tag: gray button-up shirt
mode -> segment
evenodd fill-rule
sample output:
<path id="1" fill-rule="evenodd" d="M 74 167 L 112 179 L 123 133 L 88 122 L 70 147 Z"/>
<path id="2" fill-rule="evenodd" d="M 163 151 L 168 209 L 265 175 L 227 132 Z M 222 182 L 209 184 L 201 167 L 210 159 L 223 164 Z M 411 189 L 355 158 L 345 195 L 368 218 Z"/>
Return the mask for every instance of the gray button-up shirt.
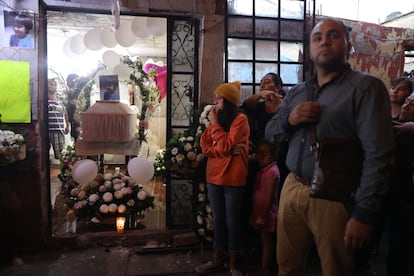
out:
<path id="1" fill-rule="evenodd" d="M 322 112 L 319 122 L 315 125 L 318 138 L 338 138 L 352 140 L 361 144 L 364 154 L 363 169 L 360 184 L 356 194 L 356 204 L 353 215 L 356 219 L 371 224 L 381 208 L 388 189 L 390 172 L 393 163 L 394 145 L 389 98 L 386 87 L 378 78 L 353 70 L 348 65 L 344 71 L 329 82 L 320 87 L 316 83 L 316 78 L 297 85 L 288 92 L 284 100 L 285 104 L 266 125 L 266 138 L 271 140 L 275 137 L 285 136 L 289 137 L 289 148 L 286 161 L 288 168 L 299 175 L 308 178 L 312 177 L 314 162 L 313 154 L 310 150 L 310 146 L 308 134 L 308 125 L 292 126 L 288 124 L 288 117 L 291 110 L 302 101 L 316 100 L 322 104 Z M 317 93 L 317 98 L 312 96 Z"/>

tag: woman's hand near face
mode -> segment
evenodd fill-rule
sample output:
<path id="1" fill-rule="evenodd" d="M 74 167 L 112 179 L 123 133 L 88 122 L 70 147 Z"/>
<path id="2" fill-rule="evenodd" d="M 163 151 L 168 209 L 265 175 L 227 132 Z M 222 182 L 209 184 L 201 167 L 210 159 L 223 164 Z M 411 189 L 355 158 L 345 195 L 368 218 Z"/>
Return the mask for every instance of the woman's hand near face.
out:
<path id="1" fill-rule="evenodd" d="M 267 100 L 268 98 L 276 95 L 276 92 L 275 91 L 267 90 L 263 90 L 259 92 L 258 93 L 259 97 L 262 99 Z"/>
<path id="2" fill-rule="evenodd" d="M 216 124 L 217 122 L 217 107 L 215 107 L 209 112 L 208 117 L 208 118 L 211 124 Z"/>

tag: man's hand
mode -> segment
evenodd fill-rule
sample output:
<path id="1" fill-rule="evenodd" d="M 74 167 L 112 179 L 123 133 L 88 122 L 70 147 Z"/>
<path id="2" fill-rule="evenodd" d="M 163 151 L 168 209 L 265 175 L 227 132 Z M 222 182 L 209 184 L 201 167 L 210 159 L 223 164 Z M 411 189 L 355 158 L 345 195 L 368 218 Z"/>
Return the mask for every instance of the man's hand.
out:
<path id="1" fill-rule="evenodd" d="M 369 242 L 371 238 L 373 228 L 372 225 L 370 225 L 362 223 L 351 217 L 347 223 L 345 231 L 344 238 L 345 247 L 348 249 L 353 249 L 360 248 L 366 246 Z"/>
<path id="2" fill-rule="evenodd" d="M 322 109 L 322 107 L 320 103 L 311 101 L 307 101 L 299 104 L 295 107 L 289 115 L 288 120 L 290 125 L 295 126 L 296 126 L 303 123 L 314 123 L 318 121 L 320 117 Z"/>
<path id="3" fill-rule="evenodd" d="M 393 125 L 393 127 L 397 134 L 397 135 L 401 133 L 414 133 L 414 122 L 405 122 L 403 123 L 399 122 L 395 122 L 394 120 Z"/>

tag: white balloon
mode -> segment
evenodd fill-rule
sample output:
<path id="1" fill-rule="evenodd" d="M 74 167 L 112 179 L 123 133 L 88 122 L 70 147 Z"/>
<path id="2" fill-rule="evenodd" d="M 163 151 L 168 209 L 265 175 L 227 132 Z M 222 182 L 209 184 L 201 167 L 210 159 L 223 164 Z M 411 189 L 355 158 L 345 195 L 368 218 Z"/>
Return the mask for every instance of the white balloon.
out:
<path id="1" fill-rule="evenodd" d="M 72 37 L 69 37 L 65 42 L 63 46 L 63 51 L 66 55 L 67 56 L 72 58 L 78 56 L 75 53 L 74 54 L 70 47 L 70 44 Z"/>
<path id="2" fill-rule="evenodd" d="M 78 35 L 73 36 L 70 42 L 70 48 L 73 52 L 74 53 L 78 55 L 82 55 L 86 50 L 85 43 L 84 45 L 83 36 L 80 34 L 76 34 Z"/>
<path id="3" fill-rule="evenodd" d="M 94 160 L 86 159 L 82 159 L 84 160 L 77 161 L 73 167 L 72 172 L 72 177 L 74 181 L 80 184 L 87 184 L 93 180 L 94 180 L 97 175 L 98 171 L 98 169 L 97 165 Z"/>
<path id="4" fill-rule="evenodd" d="M 115 33 L 115 37 L 118 43 L 119 44 L 124 47 L 128 47 L 132 46 L 135 42 L 136 38 L 132 31 L 131 25 L 131 21 L 127 20 L 123 20 L 125 21 L 122 21 L 120 27 Z"/>
<path id="5" fill-rule="evenodd" d="M 117 42 L 115 36 L 115 32 L 111 31 L 111 29 L 109 28 L 105 28 L 101 30 L 100 36 L 100 40 L 103 46 L 107 47 L 108 48 L 112 48 L 116 46 L 117 44 Z"/>
<path id="6" fill-rule="evenodd" d="M 147 31 L 148 33 L 156 36 L 160 36 L 166 33 L 166 23 L 165 19 L 161 18 L 154 17 L 150 17 L 147 21 Z"/>
<path id="7" fill-rule="evenodd" d="M 164 66 L 164 62 L 160 60 L 158 60 L 155 64 L 159 66 L 159 67 L 163 67 Z"/>
<path id="8" fill-rule="evenodd" d="M 102 48 L 103 46 L 100 40 L 100 35 L 101 31 L 99 28 L 95 28 L 90 30 L 85 34 L 84 39 L 84 43 L 87 48 L 91 50 L 98 50 Z"/>
<path id="9" fill-rule="evenodd" d="M 138 16 L 133 19 L 131 23 L 131 28 L 132 32 L 136 37 L 140 38 L 144 38 L 149 36 L 148 32 L 147 31 L 147 17 L 140 17 Z"/>
<path id="10" fill-rule="evenodd" d="M 139 183 L 143 184 L 149 182 L 147 181 L 151 180 L 154 174 L 154 169 L 153 164 L 146 159 L 141 157 L 135 157 L 131 159 L 130 159 L 127 166 L 129 175 L 135 180 Z"/>
<path id="11" fill-rule="evenodd" d="M 116 65 L 120 64 L 120 57 L 116 52 L 112 50 L 107 50 L 109 51 L 105 51 L 102 56 L 103 63 L 109 67 L 109 68 L 113 68 Z"/>
<path id="12" fill-rule="evenodd" d="M 119 64 L 115 66 L 113 70 L 115 74 L 119 75 L 118 76 L 118 79 L 122 81 L 127 80 L 129 80 L 130 74 L 130 70 L 128 65 L 124 64 Z"/>

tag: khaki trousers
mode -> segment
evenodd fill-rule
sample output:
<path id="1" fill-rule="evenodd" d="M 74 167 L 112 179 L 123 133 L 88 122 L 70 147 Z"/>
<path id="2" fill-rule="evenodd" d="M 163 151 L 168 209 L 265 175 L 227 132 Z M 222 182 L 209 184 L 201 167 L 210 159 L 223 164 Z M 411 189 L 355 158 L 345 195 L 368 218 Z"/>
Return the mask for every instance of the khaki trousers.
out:
<path id="1" fill-rule="evenodd" d="M 350 276 L 354 275 L 354 267 L 351 253 L 345 249 L 344 242 L 344 233 L 346 224 L 351 216 L 342 203 L 320 199 L 310 198 L 309 193 L 309 186 L 301 183 L 299 179 L 291 172 L 286 179 L 281 194 L 279 206 L 277 230 L 277 259 L 279 267 L 279 272 L 278 276 L 302 276 L 306 275 L 306 267 L 308 255 L 313 239 L 316 245 L 321 262 L 322 272 L 324 276 Z"/>

